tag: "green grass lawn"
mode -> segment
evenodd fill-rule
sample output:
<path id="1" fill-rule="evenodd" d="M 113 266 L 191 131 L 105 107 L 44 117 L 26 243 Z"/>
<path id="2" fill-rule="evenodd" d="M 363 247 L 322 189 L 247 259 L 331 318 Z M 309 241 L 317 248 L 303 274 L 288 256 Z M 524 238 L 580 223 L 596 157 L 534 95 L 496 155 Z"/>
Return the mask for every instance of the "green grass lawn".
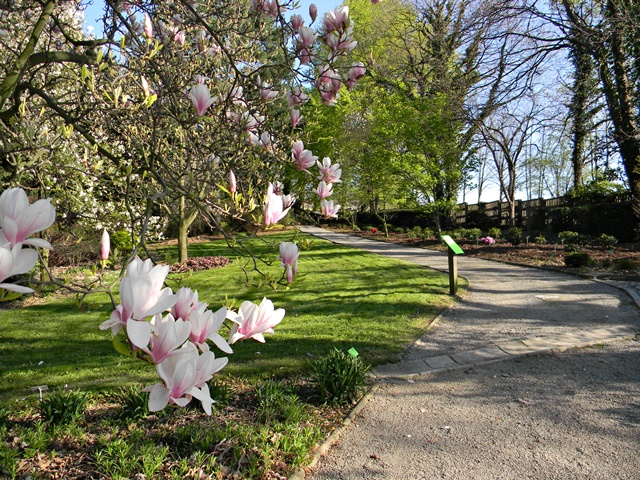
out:
<path id="1" fill-rule="evenodd" d="M 166 283 L 176 290 L 181 284 L 198 290 L 200 299 L 216 309 L 225 304 L 225 298 L 235 300 L 236 308 L 244 299 L 259 303 L 264 296 L 274 301 L 275 307 L 287 310 L 285 318 L 263 345 L 252 340 L 236 343 L 229 364 L 222 372 L 226 375 L 240 376 L 250 382 L 267 377 L 283 377 L 308 370 L 308 362 L 322 356 L 334 348 L 343 349 L 356 348 L 366 361 L 375 365 L 394 361 L 406 345 L 420 336 L 425 328 L 441 309 L 451 303 L 447 275 L 403 262 L 314 239 L 310 250 L 300 252 L 298 275 L 290 287 L 280 286 L 276 292 L 268 285 L 248 287 L 238 261 L 216 270 L 170 275 Z M 106 295 L 87 296 L 81 309 L 73 297 L 52 297 L 32 306 L 4 305 L 0 315 L 0 400 L 20 399 L 30 394 L 29 387 L 45 384 L 54 389 L 66 384 L 73 388 L 97 390 L 139 383 L 156 383 L 154 367 L 118 354 L 112 347 L 110 331 L 99 331 L 98 325 L 109 317 L 112 308 Z M 275 258 L 280 241 L 291 239 L 290 232 L 250 240 L 251 248 L 273 264 L 260 266 L 275 279 L 282 272 Z M 235 259 L 238 254 L 222 241 L 191 244 L 190 256 L 219 255 Z M 156 250 L 159 259 L 175 254 L 175 247 L 163 247 Z"/>

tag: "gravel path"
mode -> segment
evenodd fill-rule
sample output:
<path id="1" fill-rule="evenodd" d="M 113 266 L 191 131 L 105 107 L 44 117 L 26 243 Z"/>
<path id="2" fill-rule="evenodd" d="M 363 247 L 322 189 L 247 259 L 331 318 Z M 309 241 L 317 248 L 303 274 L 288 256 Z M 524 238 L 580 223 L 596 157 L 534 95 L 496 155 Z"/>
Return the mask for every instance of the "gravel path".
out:
<path id="1" fill-rule="evenodd" d="M 640 478 L 640 343 L 633 339 L 595 348 L 574 349 L 557 354 L 515 359 L 465 370 L 425 375 L 383 384 L 327 457 L 318 462 L 309 479 L 351 479 L 368 478 L 415 479 L 419 478 L 476 479 L 512 478 L 561 479 L 580 478 L 607 479 Z M 437 326 L 407 350 L 405 360 L 480 348 L 491 343 L 589 330 L 614 325 L 640 326 L 637 306 L 626 293 L 608 285 L 550 271 L 512 266 L 473 258 L 459 258 L 458 271 L 471 282 L 468 294 L 443 314 Z M 351 237 L 311 227 L 303 230 L 330 240 L 446 271 L 447 254 Z"/>

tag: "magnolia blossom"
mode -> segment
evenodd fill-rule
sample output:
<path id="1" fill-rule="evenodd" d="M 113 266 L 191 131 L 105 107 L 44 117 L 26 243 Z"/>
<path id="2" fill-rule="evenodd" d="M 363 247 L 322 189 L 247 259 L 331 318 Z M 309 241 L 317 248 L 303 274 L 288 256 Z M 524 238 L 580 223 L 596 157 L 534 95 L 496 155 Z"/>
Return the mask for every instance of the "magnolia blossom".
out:
<path id="1" fill-rule="evenodd" d="M 309 63 L 314 58 L 313 45 L 317 38 L 318 34 L 314 33 L 312 29 L 306 26 L 301 26 L 299 30 L 298 35 L 295 40 L 295 48 L 299 60 L 302 65 Z"/>
<path id="2" fill-rule="evenodd" d="M 208 108 L 216 101 L 216 98 L 211 96 L 210 92 L 208 87 L 202 83 L 198 83 L 191 88 L 189 95 L 189 97 L 195 107 L 197 116 L 203 116 Z"/>
<path id="3" fill-rule="evenodd" d="M 184 407 L 194 398 L 201 402 L 206 413 L 211 415 L 211 406 L 214 402 L 210 395 L 209 389 L 206 383 L 214 374 L 225 366 L 228 358 L 216 359 L 212 352 L 204 352 L 201 356 L 192 344 L 182 348 L 188 350 L 185 354 L 169 357 L 156 367 L 157 373 L 165 384 L 156 384 L 143 389 L 150 392 L 149 401 L 149 411 L 153 412 L 163 410 L 169 403 Z"/>
<path id="4" fill-rule="evenodd" d="M 38 255 L 36 251 L 32 249 L 22 249 L 22 246 L 19 244 L 12 247 L 8 245 L 0 247 L 0 288 L 20 293 L 33 293 L 34 289 L 9 283 L 3 283 L 6 279 L 15 275 L 23 274 L 29 272 L 35 265 L 38 259 Z"/>
<path id="5" fill-rule="evenodd" d="M 337 9 L 328 11 L 325 15 L 323 19 L 323 25 L 325 32 L 331 32 L 337 30 L 344 30 L 350 26 L 349 10 L 349 6 L 344 6 Z"/>
<path id="6" fill-rule="evenodd" d="M 172 356 L 186 353 L 186 350 L 179 348 L 189 339 L 191 327 L 189 323 L 180 319 L 176 320 L 170 313 L 164 317 L 160 314 L 156 314 L 150 323 L 151 329 L 147 329 L 142 327 L 146 322 L 129 322 L 127 326 L 127 331 L 128 337 L 132 344 L 148 354 L 151 360 L 154 364 L 158 364 Z"/>
<path id="7" fill-rule="evenodd" d="M 173 38 L 176 43 L 182 46 L 185 44 L 186 39 L 185 32 L 183 31 L 177 31 L 174 36 Z"/>
<path id="8" fill-rule="evenodd" d="M 206 340 L 211 340 L 219 349 L 226 353 L 231 354 L 233 352 L 226 341 L 218 332 L 227 315 L 227 308 L 223 307 L 214 313 L 205 307 L 201 307 L 190 315 L 189 321 L 187 323 L 190 327 L 190 332 L 189 339 L 204 352 L 209 350 L 209 346 Z"/>
<path id="9" fill-rule="evenodd" d="M 44 248 L 51 248 L 50 242 L 38 238 L 26 239 L 32 234 L 43 230 L 52 225 L 55 220 L 55 210 L 48 199 L 42 199 L 30 204 L 27 195 L 22 188 L 11 188 L 4 191 L 0 196 L 0 237 L 0 245 L 8 244 L 12 247 L 19 243 Z"/>
<path id="10" fill-rule="evenodd" d="M 141 77 L 141 83 L 144 95 L 147 97 L 151 95 L 151 89 L 148 82 L 145 77 Z"/>
<path id="11" fill-rule="evenodd" d="M 290 21 L 292 29 L 297 32 L 299 30 L 303 23 L 303 17 L 299 14 L 295 14 L 291 16 Z"/>
<path id="12" fill-rule="evenodd" d="M 334 204 L 334 200 L 321 200 L 321 209 L 322 215 L 328 218 L 337 218 L 337 214 L 341 207 L 340 205 Z"/>
<path id="13" fill-rule="evenodd" d="M 270 334 L 274 333 L 273 327 L 280 323 L 285 314 L 285 310 L 281 308 L 274 311 L 274 307 L 272 302 L 264 297 L 259 306 L 251 302 L 247 301 L 242 303 L 238 312 L 229 312 L 226 317 L 235 323 L 230 333 L 230 339 L 229 343 L 232 344 L 239 340 L 253 338 L 262 343 L 266 342 L 262 334 L 268 333 Z"/>
<path id="14" fill-rule="evenodd" d="M 291 92 L 287 92 L 287 97 L 289 101 L 289 107 L 292 108 L 305 104 L 309 99 L 309 97 L 299 86 L 295 86 Z"/>
<path id="15" fill-rule="evenodd" d="M 333 105 L 337 102 L 338 94 L 342 84 L 342 80 L 340 74 L 336 71 L 328 66 L 325 66 L 321 69 L 320 74 L 316 80 L 316 86 L 319 92 L 323 102 L 327 105 Z"/>
<path id="16" fill-rule="evenodd" d="M 365 75 L 366 70 L 363 64 L 359 63 L 351 68 L 348 73 L 345 82 L 348 88 L 350 89 L 354 87 L 358 79 Z"/>
<path id="17" fill-rule="evenodd" d="M 270 182 L 264 204 L 264 225 L 268 226 L 276 223 L 286 216 L 290 208 L 285 208 L 282 196 L 278 195 L 273 192 L 273 186 Z"/>
<path id="18" fill-rule="evenodd" d="M 171 309 L 171 313 L 175 319 L 181 319 L 186 321 L 190 319 L 190 315 L 202 306 L 206 307 L 206 304 L 198 301 L 198 292 L 186 287 L 181 287 L 176 293 L 176 302 Z"/>
<path id="19" fill-rule="evenodd" d="M 99 246 L 100 248 L 99 258 L 104 261 L 108 260 L 110 252 L 110 237 L 108 231 L 104 228 L 102 235 Z"/>
<path id="20" fill-rule="evenodd" d="M 311 18 L 312 22 L 314 22 L 315 21 L 317 17 L 318 9 L 316 5 L 315 4 L 311 4 L 309 7 L 309 14 Z"/>
<path id="21" fill-rule="evenodd" d="M 137 256 L 127 267 L 126 276 L 120 283 L 119 292 L 122 303 L 112 313 L 110 319 L 100 324 L 100 329 L 105 330 L 110 328 L 115 336 L 122 327 L 126 326 L 128 333 L 131 328 L 137 329 L 135 333 L 138 337 L 152 333 L 148 322 L 142 321 L 147 317 L 155 315 L 171 308 L 177 302 L 177 296 L 173 294 L 170 288 L 162 288 L 165 279 L 170 270 L 169 266 L 154 266 L 149 258 L 144 262 Z M 138 325 L 135 321 L 140 321 Z"/>
<path id="22" fill-rule="evenodd" d="M 331 183 L 327 184 L 325 181 L 321 181 L 318 186 L 316 190 L 316 193 L 320 198 L 322 201 L 333 193 L 332 189 L 332 185 Z"/>
<path id="23" fill-rule="evenodd" d="M 332 165 L 330 157 L 324 157 L 322 163 L 317 162 L 320 172 L 320 174 L 317 178 L 326 182 L 327 183 L 340 183 L 341 172 L 340 164 L 334 164 Z"/>
<path id="24" fill-rule="evenodd" d="M 293 128 L 297 127 L 302 117 L 299 109 L 291 109 L 290 114 L 291 124 Z"/>
<path id="25" fill-rule="evenodd" d="M 300 170 L 304 171 L 308 171 L 308 169 L 315 164 L 319 157 L 313 155 L 311 151 L 304 149 L 304 145 L 302 141 L 298 140 L 293 144 L 292 149 L 292 157 L 294 165 Z"/>
<path id="26" fill-rule="evenodd" d="M 153 28 L 150 16 L 149 15 L 145 13 L 144 16 L 144 32 L 146 37 L 150 39 L 153 37 Z"/>
<path id="27" fill-rule="evenodd" d="M 235 193 L 237 189 L 237 184 L 235 175 L 233 171 L 231 170 L 229 174 L 229 190 L 231 193 Z"/>
<path id="28" fill-rule="evenodd" d="M 258 86 L 260 93 L 260 97 L 262 101 L 268 101 L 276 98 L 279 92 L 275 90 L 273 90 L 272 86 L 268 83 L 261 80 L 259 75 L 256 80 L 256 85 Z"/>
<path id="29" fill-rule="evenodd" d="M 299 252 L 298 246 L 294 243 L 290 242 L 282 242 L 279 247 L 280 256 L 276 258 L 282 261 L 280 267 L 284 267 L 286 274 L 288 283 L 291 283 L 297 272 Z"/>
<path id="30" fill-rule="evenodd" d="M 294 196 L 289 194 L 290 195 L 282 195 L 283 208 L 285 209 L 289 209 L 291 207 L 295 204 L 296 199 Z"/>

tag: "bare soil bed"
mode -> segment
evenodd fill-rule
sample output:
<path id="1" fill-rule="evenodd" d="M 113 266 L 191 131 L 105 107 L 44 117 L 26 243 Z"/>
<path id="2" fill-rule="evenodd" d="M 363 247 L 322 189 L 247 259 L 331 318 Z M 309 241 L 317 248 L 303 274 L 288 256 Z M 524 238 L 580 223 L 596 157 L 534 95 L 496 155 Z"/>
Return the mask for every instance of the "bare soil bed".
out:
<path id="1" fill-rule="evenodd" d="M 479 241 L 462 239 L 456 241 L 467 255 L 474 256 L 481 258 L 521 265 L 552 269 L 583 275 L 620 280 L 640 281 L 640 244 L 620 244 L 610 250 L 588 246 L 583 247 L 582 251 L 589 254 L 595 263 L 589 267 L 575 268 L 567 267 L 564 262 L 564 257 L 568 253 L 562 245 L 524 243 L 515 247 L 504 240 L 497 240 L 495 245 L 486 245 Z M 343 229 L 338 231 L 374 240 L 389 242 L 442 251 L 446 251 L 446 246 L 434 239 L 428 240 L 417 238 L 409 238 L 407 234 L 389 233 L 389 238 L 385 237 L 383 232 L 357 231 Z"/>

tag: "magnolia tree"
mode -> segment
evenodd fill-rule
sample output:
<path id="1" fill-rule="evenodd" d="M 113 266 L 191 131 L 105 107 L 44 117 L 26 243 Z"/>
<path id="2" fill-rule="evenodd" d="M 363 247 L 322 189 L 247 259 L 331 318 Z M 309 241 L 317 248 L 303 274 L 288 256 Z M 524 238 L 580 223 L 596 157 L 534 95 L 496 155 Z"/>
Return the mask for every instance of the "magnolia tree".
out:
<path id="1" fill-rule="evenodd" d="M 351 88 L 364 73 L 363 65 L 346 65 L 342 59 L 356 46 L 348 7 L 329 12 L 320 20 L 312 4 L 308 26 L 300 14 L 289 15 L 294 1 L 253 0 L 250 5 L 241 1 L 157 2 L 107 2 L 105 12 L 105 39 L 87 41 L 78 37 L 55 16 L 56 2 L 45 2 L 29 34 L 30 42 L 19 45 L 0 86 L 0 115 L 5 119 L 19 118 L 20 110 L 42 106 L 84 138 L 91 148 L 119 172 L 126 188 L 125 201 L 137 197 L 147 204 L 139 217 L 128 207 L 132 221 L 141 222 L 140 238 L 143 243 L 153 211 L 160 203 L 170 211 L 176 203 L 185 236 L 194 211 L 202 213 L 215 225 L 223 215 L 268 228 L 286 217 L 296 198 L 285 193 L 279 179 L 287 167 L 309 173 L 309 180 L 319 182 L 316 191 L 323 216 L 336 217 L 340 207 L 329 199 L 334 185 L 340 181 L 341 168 L 327 157 L 320 161 L 296 138 L 309 88 L 316 88 L 325 104 L 334 104 L 342 87 Z M 163 286 L 169 268 L 136 258 L 135 249 L 119 288 L 121 303 L 100 327 L 113 331 L 116 350 L 153 363 L 162 382 L 148 388 L 152 412 L 171 404 L 183 406 L 196 397 L 208 413 L 212 402 L 206 382 L 227 363 L 226 358 L 216 358 L 209 346 L 210 342 L 225 353 L 232 353 L 230 344 L 251 338 L 262 342 L 285 315 L 266 298 L 258 305 L 245 301 L 236 313 L 223 308 L 212 313 L 194 292 L 184 288 L 175 293 Z M 27 245 L 49 247 L 44 241 L 25 237 L 50 226 L 56 216 L 47 200 L 29 205 L 25 191 L 12 188 L 0 202 L 2 212 L 1 281 L 32 269 L 38 254 Z M 33 85 L 32 69 L 40 63 L 62 65 L 78 65 L 76 82 L 64 98 L 47 90 L 47 84 Z M 59 29 L 71 55 L 39 54 L 36 42 L 47 24 Z M 299 250 L 293 242 L 282 242 L 279 259 L 287 282 L 291 282 L 297 271 Z M 104 264 L 108 258 L 108 234 L 104 232 L 100 257 Z M 218 332 L 225 321 L 232 323 L 228 343 Z M 19 212 L 29 210 L 39 220 L 26 224 Z M 27 287 L 7 283 L 15 293 L 27 293 Z"/>

